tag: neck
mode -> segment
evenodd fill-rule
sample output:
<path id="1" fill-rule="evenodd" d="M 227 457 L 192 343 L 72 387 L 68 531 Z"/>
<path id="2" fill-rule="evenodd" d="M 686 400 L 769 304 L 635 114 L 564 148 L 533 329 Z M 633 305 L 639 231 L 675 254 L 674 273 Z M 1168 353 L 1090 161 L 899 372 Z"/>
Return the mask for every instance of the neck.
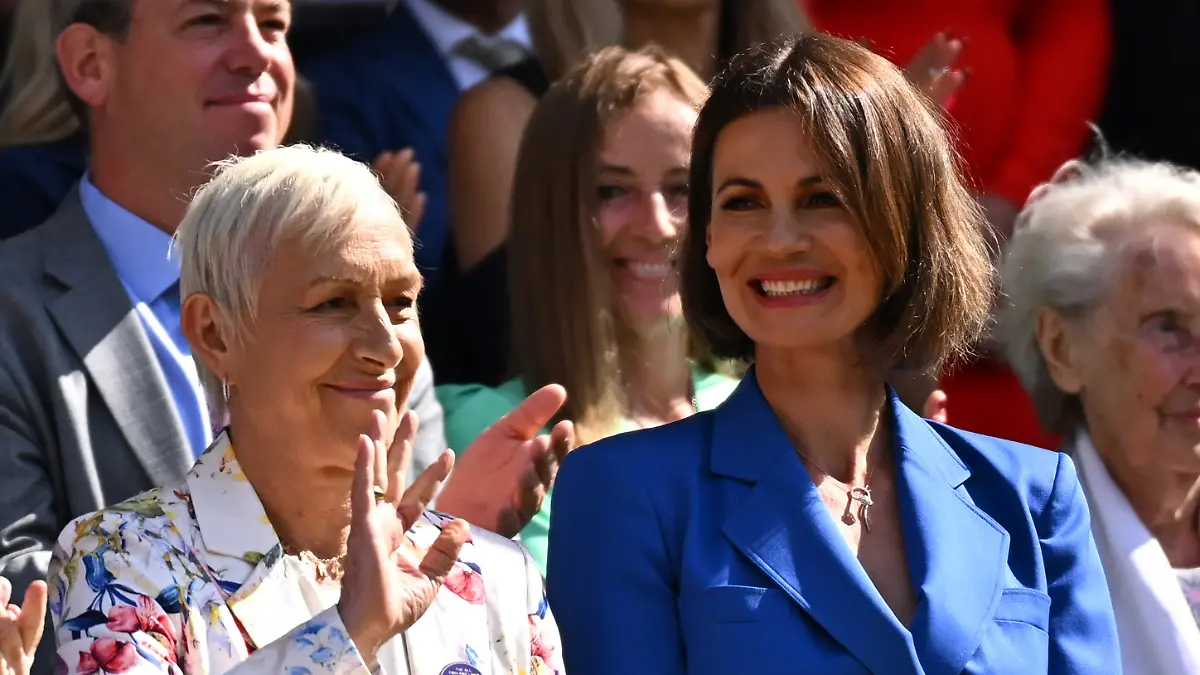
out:
<path id="1" fill-rule="evenodd" d="M 461 20 L 474 26 L 484 33 L 489 35 L 498 32 L 506 27 L 520 15 L 524 4 L 522 0 L 493 0 L 489 2 L 480 2 L 472 0 L 432 0 L 435 4 Z"/>
<path id="2" fill-rule="evenodd" d="M 887 405 L 883 374 L 861 367 L 858 358 L 843 348 L 817 352 L 759 346 L 755 355 L 755 369 L 757 380 L 765 398 L 793 442 L 812 463 L 835 479 L 847 484 L 864 485 L 869 472 L 868 453 L 877 443 L 887 443 L 881 422 Z"/>
<path id="3" fill-rule="evenodd" d="M 691 367 L 687 357 L 687 345 L 686 330 L 676 321 L 641 334 L 630 333 L 623 337 L 620 358 L 624 385 L 633 414 L 670 421 L 683 418 L 693 412 L 692 399 Z"/>
<path id="4" fill-rule="evenodd" d="M 344 554 L 351 518 L 349 497 L 353 476 L 351 471 L 305 470 L 311 467 L 295 467 L 301 470 L 283 469 L 294 464 L 293 444 L 280 441 L 277 430 L 263 429 L 251 423 L 231 425 L 229 432 L 240 468 L 254 489 L 279 539 L 286 547 L 309 552 L 322 559 L 336 558 Z M 236 413 L 236 407 L 231 405 L 233 419 L 255 419 Z"/>
<path id="5" fill-rule="evenodd" d="M 89 169 L 90 180 L 104 195 L 131 213 L 169 234 L 173 234 L 186 213 L 189 196 L 207 181 L 209 176 L 205 171 L 191 170 L 158 166 L 142 157 L 132 155 L 118 147 L 112 146 L 94 134 L 90 144 L 91 157 Z"/>
<path id="6" fill-rule="evenodd" d="M 637 3 L 623 10 L 624 40 L 627 46 L 639 46 L 649 43 L 655 43 L 687 63 L 703 80 L 708 81 L 715 74 L 719 34 L 719 21 L 718 10 L 715 6 L 688 10 L 660 7 L 658 3 Z"/>
<path id="7" fill-rule="evenodd" d="M 1162 548 L 1172 566 L 1178 568 L 1200 567 L 1200 522 L 1200 475 L 1171 473 L 1156 466 L 1146 471 L 1128 467 L 1115 467 L 1110 473 L 1135 512 Z M 1101 452 L 1102 457 L 1116 457 Z"/>

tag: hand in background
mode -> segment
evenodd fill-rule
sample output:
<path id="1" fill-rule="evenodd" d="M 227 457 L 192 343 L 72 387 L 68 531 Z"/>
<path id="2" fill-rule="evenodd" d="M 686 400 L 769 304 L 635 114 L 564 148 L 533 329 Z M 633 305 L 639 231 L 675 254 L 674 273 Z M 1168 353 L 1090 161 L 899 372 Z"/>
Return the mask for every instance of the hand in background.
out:
<path id="1" fill-rule="evenodd" d="M 372 164 L 372 168 L 379 174 L 382 185 L 401 208 L 404 220 L 414 234 L 418 232 L 419 226 L 424 214 L 426 203 L 426 193 L 419 191 L 421 166 L 416 160 L 414 151 L 409 147 L 399 151 L 382 153 Z"/>
<path id="2" fill-rule="evenodd" d="M 45 619 L 47 596 L 47 584 L 42 581 L 35 581 L 25 592 L 23 605 L 19 607 L 9 603 L 13 587 L 7 579 L 0 577 L 0 675 L 28 675 L 32 667 L 34 654 L 42 636 Z"/>
<path id="3" fill-rule="evenodd" d="M 548 435 L 537 435 L 556 414 L 566 400 L 566 392 L 560 385 L 548 385 L 532 394 L 521 404 L 482 433 L 462 454 L 455 470 L 438 499 L 436 509 L 510 538 L 517 535 L 539 511 L 546 494 L 552 485 L 560 463 L 575 446 L 575 429 L 570 421 L 560 421 Z"/>
<path id="4" fill-rule="evenodd" d="M 446 524 L 435 541 L 427 548 L 417 546 L 405 534 L 424 511 L 455 463 L 453 454 L 447 451 L 405 491 L 405 472 L 410 459 L 417 426 L 415 413 L 405 411 L 391 444 L 383 440 L 386 419 L 381 411 L 374 412 L 372 433 L 360 437 L 352 495 L 352 524 L 347 546 L 346 568 L 338 611 L 357 649 L 368 664 L 374 664 L 377 650 L 394 636 L 408 629 L 428 610 L 470 536 L 467 524 L 459 519 Z"/>
<path id="5" fill-rule="evenodd" d="M 954 69 L 953 65 L 961 54 L 964 46 L 961 40 L 950 37 L 944 33 L 938 33 L 925 45 L 909 63 L 905 69 L 911 81 L 939 106 L 945 107 L 966 80 L 966 73 L 962 70 Z"/>

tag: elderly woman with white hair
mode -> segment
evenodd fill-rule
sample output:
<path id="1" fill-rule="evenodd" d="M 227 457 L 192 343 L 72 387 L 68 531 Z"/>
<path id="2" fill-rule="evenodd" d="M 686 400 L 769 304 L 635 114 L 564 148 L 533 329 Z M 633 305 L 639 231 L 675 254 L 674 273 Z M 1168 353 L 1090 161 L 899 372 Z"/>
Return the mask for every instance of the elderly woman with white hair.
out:
<path id="1" fill-rule="evenodd" d="M 1200 673 L 1200 325 L 1200 173 L 1164 165 L 1108 159 L 1095 165 L 1069 163 L 1050 184 L 1037 189 L 1021 216 L 1003 264 L 1004 286 L 1010 302 L 1001 320 L 1001 335 L 1009 360 L 1033 398 L 1043 424 L 1067 439 L 1064 451 L 1073 454 L 1092 515 L 1092 527 L 1112 595 L 1125 672 L 1152 675 Z"/>
<path id="2" fill-rule="evenodd" d="M 195 197 L 177 234 L 181 263 L 182 324 L 206 386 L 229 422 L 184 481 L 76 520 L 61 533 L 50 575 L 50 609 L 56 632 L 59 673 L 376 673 L 423 675 L 507 675 L 562 672 L 557 633 L 535 564 L 518 543 L 425 509 L 454 463 L 449 450 L 406 489 L 404 473 L 416 428 L 415 415 L 401 410 L 424 350 L 416 311 L 421 278 L 413 259 L 413 243 L 397 207 L 368 168 L 333 152 L 293 146 L 227 162 Z M 532 455 L 548 436 L 520 441 Z M 553 435 L 571 436 L 566 422 Z"/>

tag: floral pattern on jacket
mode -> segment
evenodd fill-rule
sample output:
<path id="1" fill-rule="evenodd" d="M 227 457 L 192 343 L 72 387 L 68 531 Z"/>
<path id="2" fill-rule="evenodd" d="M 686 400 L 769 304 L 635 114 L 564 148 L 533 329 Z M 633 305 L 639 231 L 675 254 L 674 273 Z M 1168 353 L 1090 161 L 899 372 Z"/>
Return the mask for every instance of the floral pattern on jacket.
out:
<path id="1" fill-rule="evenodd" d="M 119 505 L 76 519 L 61 533 L 50 572 L 50 611 L 56 631 L 59 674 L 173 673 L 183 675 L 215 675 L 226 672 L 301 675 L 323 673 L 370 674 L 337 613 L 336 598 L 325 595 L 300 562 L 285 555 L 254 491 L 241 472 L 226 435 L 222 434 L 198 461 L 182 487 L 150 491 Z M 471 539 L 430 610 L 406 634 L 392 640 L 378 655 L 379 672 L 414 675 L 439 675 L 445 670 L 496 675 L 553 675 L 563 672 L 557 627 L 546 603 L 538 571 L 525 549 L 492 533 L 472 528 Z M 448 517 L 428 511 L 407 534 L 418 544 L 432 543 Z"/>

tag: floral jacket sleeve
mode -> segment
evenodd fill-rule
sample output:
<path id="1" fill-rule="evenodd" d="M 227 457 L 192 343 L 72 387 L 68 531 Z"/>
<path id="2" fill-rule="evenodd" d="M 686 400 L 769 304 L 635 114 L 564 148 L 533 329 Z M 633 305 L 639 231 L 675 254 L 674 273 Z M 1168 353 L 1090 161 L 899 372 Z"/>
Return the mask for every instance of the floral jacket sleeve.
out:
<path id="1" fill-rule="evenodd" d="M 58 642 L 57 672 L 84 675 L 104 673 L 272 673 L 369 673 L 334 608 L 322 612 L 286 635 L 257 650 L 251 650 L 234 617 L 226 611 L 216 585 L 200 582 L 205 576 L 199 561 L 180 546 L 182 539 L 165 516 L 114 510 L 87 517 L 62 535 L 51 569 L 51 612 Z M 152 502 L 142 502 L 147 509 L 156 509 Z"/>

